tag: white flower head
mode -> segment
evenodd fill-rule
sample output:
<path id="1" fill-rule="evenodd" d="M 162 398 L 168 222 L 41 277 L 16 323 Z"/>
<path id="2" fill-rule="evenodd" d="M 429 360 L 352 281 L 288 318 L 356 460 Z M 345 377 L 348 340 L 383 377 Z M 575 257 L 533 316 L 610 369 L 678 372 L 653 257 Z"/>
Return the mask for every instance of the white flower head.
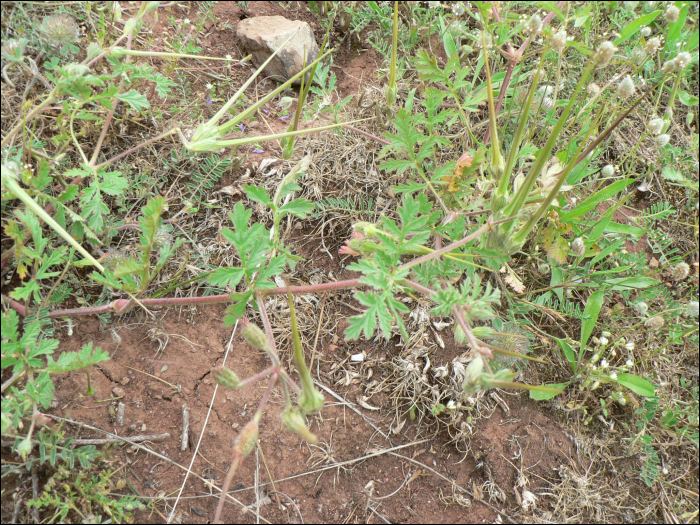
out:
<path id="1" fill-rule="evenodd" d="M 632 96 L 635 92 L 635 86 L 631 76 L 627 75 L 618 85 L 617 93 L 624 98 Z"/>
<path id="2" fill-rule="evenodd" d="M 677 68 L 681 70 L 688 66 L 692 60 L 691 54 L 687 52 L 681 52 L 674 58 L 674 62 Z"/>
<path id="3" fill-rule="evenodd" d="M 676 22 L 679 18 L 680 12 L 679 8 L 674 5 L 670 5 L 667 9 L 664 14 L 664 18 L 670 23 Z"/>
<path id="4" fill-rule="evenodd" d="M 609 341 L 607 337 L 601 337 L 600 340 L 600 344 L 602 345 L 606 345 Z"/>
<path id="5" fill-rule="evenodd" d="M 627 367 L 633 367 L 634 365 L 633 361 L 630 359 L 628 359 L 625 364 L 626 364 Z"/>
<path id="6" fill-rule="evenodd" d="M 601 368 L 605 368 L 609 367 L 609 362 L 608 364 L 607 360 L 603 359 L 604 360 L 601 360 L 600 366 Z"/>
<path id="7" fill-rule="evenodd" d="M 618 377 L 616 372 L 611 372 L 609 375 L 610 379 L 615 380 L 617 380 Z"/>
<path id="8" fill-rule="evenodd" d="M 649 54 L 653 54 L 659 49 L 661 45 L 661 41 L 660 37 L 654 37 L 650 39 L 649 39 L 646 44 L 645 49 Z"/>
<path id="9" fill-rule="evenodd" d="M 607 164 L 601 171 L 601 175 L 606 178 L 612 177 L 613 176 L 615 172 L 615 168 L 616 167 L 611 164 Z"/>
<path id="10" fill-rule="evenodd" d="M 567 39 L 567 35 L 565 30 L 559 30 L 551 39 L 551 43 L 552 47 L 558 51 L 564 50 L 566 43 Z"/>
<path id="11" fill-rule="evenodd" d="M 651 28 L 648 26 L 644 26 L 641 30 L 640 32 L 641 36 L 646 37 L 650 36 L 651 32 Z"/>
<path id="12" fill-rule="evenodd" d="M 211 83 L 207 83 L 206 86 L 206 87 L 208 90 L 212 90 L 213 89 L 213 85 Z"/>
<path id="13" fill-rule="evenodd" d="M 661 132 L 663 128 L 664 124 L 664 120 L 660 118 L 655 118 L 650 121 L 648 125 L 648 128 L 651 133 L 655 135 L 659 135 Z"/>
<path id="14" fill-rule="evenodd" d="M 629 342 L 624 345 L 625 349 L 629 351 L 633 351 L 635 347 L 635 343 L 633 342 Z"/>
<path id="15" fill-rule="evenodd" d="M 226 60 L 233 60 L 232 56 L 230 54 L 226 54 L 228 55 L 225 55 Z"/>
<path id="16" fill-rule="evenodd" d="M 663 147 L 669 143 L 670 139 L 670 135 L 666 134 L 662 134 L 658 136 L 656 140 L 659 147 Z"/>
<path id="17" fill-rule="evenodd" d="M 191 23 L 190 19 L 186 18 L 185 17 L 184 21 L 183 21 L 185 25 L 191 24 Z"/>

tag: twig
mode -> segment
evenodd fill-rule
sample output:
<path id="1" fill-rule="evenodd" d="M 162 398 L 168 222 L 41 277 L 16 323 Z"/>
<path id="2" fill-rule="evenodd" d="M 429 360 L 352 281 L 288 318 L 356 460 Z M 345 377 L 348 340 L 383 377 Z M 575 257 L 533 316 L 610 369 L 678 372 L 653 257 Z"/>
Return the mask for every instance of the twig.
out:
<path id="1" fill-rule="evenodd" d="M 184 402 L 182 405 L 182 421 L 183 428 L 181 438 L 180 450 L 183 451 L 187 449 L 188 443 L 189 421 L 189 410 L 186 404 Z"/>

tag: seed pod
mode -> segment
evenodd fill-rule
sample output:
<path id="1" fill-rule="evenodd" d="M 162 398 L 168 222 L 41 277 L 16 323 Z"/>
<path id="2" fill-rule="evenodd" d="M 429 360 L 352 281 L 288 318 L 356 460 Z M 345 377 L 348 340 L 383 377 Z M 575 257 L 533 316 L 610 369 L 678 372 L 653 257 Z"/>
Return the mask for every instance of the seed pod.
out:
<path id="1" fill-rule="evenodd" d="M 242 457 L 246 457 L 253 451 L 258 439 L 259 433 L 258 418 L 254 417 L 254 419 L 248 422 L 236 439 L 234 443 L 234 453 L 239 453 Z"/>
<path id="2" fill-rule="evenodd" d="M 240 384 L 240 381 L 237 375 L 231 370 L 225 367 L 218 367 L 212 369 L 212 374 L 216 383 L 224 387 L 234 390 L 238 388 Z"/>

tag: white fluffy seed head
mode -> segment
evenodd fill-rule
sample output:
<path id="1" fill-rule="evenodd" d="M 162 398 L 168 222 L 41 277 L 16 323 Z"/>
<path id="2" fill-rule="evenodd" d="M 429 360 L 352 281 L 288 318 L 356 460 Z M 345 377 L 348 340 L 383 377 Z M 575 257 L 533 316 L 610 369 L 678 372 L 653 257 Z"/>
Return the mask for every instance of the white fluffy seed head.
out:
<path id="1" fill-rule="evenodd" d="M 661 41 L 659 37 L 654 37 L 650 39 L 649 39 L 646 44 L 645 49 L 649 54 L 653 54 L 659 49 L 661 45 Z"/>
<path id="2" fill-rule="evenodd" d="M 615 169 L 613 165 L 609 164 L 608 163 L 601 171 L 602 176 L 608 178 L 608 177 L 612 177 L 614 175 Z"/>

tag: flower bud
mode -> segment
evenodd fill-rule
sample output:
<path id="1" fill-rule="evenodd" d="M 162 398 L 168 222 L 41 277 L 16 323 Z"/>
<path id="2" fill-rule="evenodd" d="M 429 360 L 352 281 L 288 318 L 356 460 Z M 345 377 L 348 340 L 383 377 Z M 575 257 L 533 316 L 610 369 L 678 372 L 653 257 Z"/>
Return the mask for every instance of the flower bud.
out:
<path id="1" fill-rule="evenodd" d="M 126 54 L 126 49 L 120 46 L 114 46 L 111 50 L 110 55 L 115 58 L 119 59 L 124 57 Z"/>
<path id="2" fill-rule="evenodd" d="M 22 458 L 25 462 L 32 450 L 33 446 L 30 438 L 28 437 L 23 440 L 17 445 L 16 451 Z"/>
<path id="3" fill-rule="evenodd" d="M 37 411 L 32 415 L 36 427 L 39 428 L 46 425 L 47 424 L 51 421 L 51 417 L 48 416 L 38 411 Z"/>
<path id="4" fill-rule="evenodd" d="M 223 387 L 228 388 L 232 390 L 236 390 L 240 385 L 240 381 L 237 375 L 231 370 L 225 367 L 218 367 L 211 370 L 212 375 L 216 383 Z"/>
<path id="5" fill-rule="evenodd" d="M 376 237 L 380 230 L 375 224 L 369 222 L 361 221 L 354 224 L 353 227 L 354 230 L 368 237 Z"/>
<path id="6" fill-rule="evenodd" d="M 254 348 L 267 351 L 269 347 L 269 342 L 264 332 L 260 328 L 253 324 L 248 322 L 244 317 L 241 322 L 242 329 L 241 332 L 247 342 Z"/>
<path id="7" fill-rule="evenodd" d="M 283 97 L 279 100 L 278 105 L 279 106 L 281 110 L 285 110 L 289 109 L 292 104 L 294 100 L 292 97 L 291 97 L 285 96 L 287 97 Z"/>
<path id="8" fill-rule="evenodd" d="M 480 386 L 481 378 L 484 367 L 484 363 L 481 355 L 477 355 L 467 367 L 465 373 L 465 378 L 462 386 L 464 391 L 469 394 L 478 392 L 481 388 Z"/>
<path id="9" fill-rule="evenodd" d="M 572 243 L 571 248 L 573 252 L 576 256 L 583 256 L 585 252 L 585 244 L 582 238 L 581 237 L 577 237 Z"/>
<path id="10" fill-rule="evenodd" d="M 302 388 L 302 391 L 299 396 L 299 405 L 305 414 L 310 414 L 318 412 L 322 409 L 325 401 L 324 396 L 314 387 L 309 388 Z"/>
<path id="11" fill-rule="evenodd" d="M 307 442 L 313 444 L 315 444 L 318 440 L 317 436 L 315 435 L 307 428 L 305 418 L 298 408 L 288 408 L 282 413 L 281 417 L 284 424 L 287 429 L 294 432 Z"/>
<path id="12" fill-rule="evenodd" d="M 475 337 L 481 339 L 494 337 L 496 335 L 496 331 L 489 327 L 481 326 L 472 328 L 472 332 Z"/>
<path id="13" fill-rule="evenodd" d="M 259 423 L 258 425 L 259 418 L 256 414 L 252 420 L 247 423 L 234 442 L 234 453 L 238 453 L 243 457 L 247 456 L 253 451 L 258 439 L 259 433 Z"/>

